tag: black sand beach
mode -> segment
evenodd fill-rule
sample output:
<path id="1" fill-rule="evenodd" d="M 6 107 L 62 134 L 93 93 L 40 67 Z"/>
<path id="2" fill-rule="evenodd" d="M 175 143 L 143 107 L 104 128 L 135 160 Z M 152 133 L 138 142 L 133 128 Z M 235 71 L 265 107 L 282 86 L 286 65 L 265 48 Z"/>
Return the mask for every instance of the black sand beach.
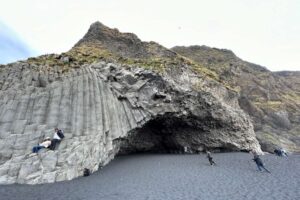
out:
<path id="1" fill-rule="evenodd" d="M 210 166 L 204 154 L 198 155 L 173 155 L 143 154 L 124 156 L 118 157 L 100 171 L 97 172 L 88 177 L 83 177 L 70 181 L 39 185 L 0 185 L 0 200 L 99 200 L 176 200 L 194 200 L 207 199 L 220 200 L 228 199 L 232 200 L 239 199 L 261 199 L 266 200 L 270 199 L 295 200 L 300 199 L 300 155 L 293 155 L 288 158 L 282 158 L 271 155 L 262 156 L 265 166 L 273 173 L 258 172 L 251 155 L 246 153 L 221 153 L 212 155 L 218 166 Z"/>

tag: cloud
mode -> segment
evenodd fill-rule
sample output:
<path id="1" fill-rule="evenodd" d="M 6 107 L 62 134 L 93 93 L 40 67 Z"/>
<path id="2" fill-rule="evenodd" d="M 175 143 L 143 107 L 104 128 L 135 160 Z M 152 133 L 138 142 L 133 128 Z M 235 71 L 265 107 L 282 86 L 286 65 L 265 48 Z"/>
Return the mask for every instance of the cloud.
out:
<path id="1" fill-rule="evenodd" d="M 273 71 L 284 70 L 300 70 L 299 60 L 300 54 L 300 0 L 285 1 L 281 0 L 266 1 L 256 0 L 247 1 L 235 0 L 228 1 L 212 0 L 192 0 L 186 1 L 162 0 L 131 0 L 121 1 L 113 0 L 109 1 L 101 0 L 54 0 L 50 1 L 32 0 L 21 1 L 17 0 L 10 0 L 0 5 L 0 19 L 5 22 L 27 42 L 33 48 L 37 50 L 39 54 L 58 53 L 68 51 L 86 32 L 91 23 L 98 21 L 112 28 L 117 28 L 123 32 L 132 32 L 145 41 L 155 41 L 169 48 L 178 45 L 205 45 L 213 47 L 230 49 L 242 59 L 262 65 Z"/>
<path id="2" fill-rule="evenodd" d="M 27 58 L 36 54 L 33 50 L 28 47 L 19 37 L 15 32 L 3 23 L 0 22 L 0 64 L 4 64 Z"/>

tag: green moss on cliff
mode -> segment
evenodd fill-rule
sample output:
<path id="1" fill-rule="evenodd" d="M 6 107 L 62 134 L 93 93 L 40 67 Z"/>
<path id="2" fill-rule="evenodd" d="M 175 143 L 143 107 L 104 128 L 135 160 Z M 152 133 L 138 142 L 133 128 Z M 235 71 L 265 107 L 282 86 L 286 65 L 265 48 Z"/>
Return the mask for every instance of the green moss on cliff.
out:
<path id="1" fill-rule="evenodd" d="M 80 65 L 93 63 L 93 62 L 101 60 L 106 60 L 113 57 L 113 54 L 112 54 L 106 50 L 98 48 L 92 45 L 82 45 L 79 47 L 75 47 L 73 48 L 69 51 L 65 53 L 59 54 L 61 55 L 54 54 L 50 54 L 44 55 L 37 57 L 28 59 L 27 62 L 31 64 L 40 65 L 51 67 L 55 66 L 59 66 L 63 68 L 65 72 L 66 71 L 71 68 L 80 66 Z"/>
<path id="2" fill-rule="evenodd" d="M 260 135 L 259 133 L 259 138 L 261 138 L 265 141 L 269 142 L 276 145 L 280 145 L 280 143 L 279 138 L 275 138 L 277 137 L 273 134 L 267 133 L 261 133 Z"/>
<path id="3" fill-rule="evenodd" d="M 170 57 L 161 57 L 139 58 L 127 58 L 116 55 L 110 52 L 104 48 L 101 48 L 99 44 L 83 44 L 73 48 L 69 51 L 65 53 L 59 55 L 55 54 L 50 54 L 28 59 L 27 62 L 31 64 L 47 66 L 49 67 L 60 66 L 64 72 L 69 70 L 71 68 L 78 67 L 84 64 L 89 64 L 100 60 L 117 62 L 121 64 L 126 64 L 126 65 L 142 67 L 146 69 L 149 69 L 161 74 L 165 72 L 167 68 L 171 68 L 175 66 L 180 67 L 187 65 L 191 67 L 190 69 L 194 71 L 195 73 L 203 75 L 219 82 L 219 76 L 214 72 L 186 58 L 181 56 Z"/>
<path id="4" fill-rule="evenodd" d="M 291 101 L 300 105 L 300 94 L 296 93 L 286 93 L 288 94 L 284 94 L 283 96 L 286 100 Z"/>
<path id="5" fill-rule="evenodd" d="M 167 59 L 159 58 L 138 59 L 128 58 L 124 58 L 122 57 L 118 59 L 118 62 L 124 64 L 135 66 L 143 67 L 143 68 L 152 70 L 159 73 L 164 73 L 168 65 L 168 61 Z"/>
<path id="6" fill-rule="evenodd" d="M 254 102 L 255 105 L 260 108 L 265 110 L 274 111 L 280 110 L 283 106 L 284 105 L 282 101 L 266 101 L 262 102 Z"/>

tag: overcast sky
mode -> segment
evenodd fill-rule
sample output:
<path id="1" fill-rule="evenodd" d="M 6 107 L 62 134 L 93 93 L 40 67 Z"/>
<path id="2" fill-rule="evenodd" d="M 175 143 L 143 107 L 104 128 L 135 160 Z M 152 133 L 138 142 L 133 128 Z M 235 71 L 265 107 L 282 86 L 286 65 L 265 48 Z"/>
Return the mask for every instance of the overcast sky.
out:
<path id="1" fill-rule="evenodd" d="M 21 48 L 27 48 L 28 55 L 38 55 L 48 53 L 59 53 L 69 50 L 86 32 L 91 23 L 99 21 L 110 27 L 118 29 L 123 32 L 133 32 L 144 41 L 155 41 L 169 48 L 178 45 L 205 45 L 213 47 L 230 49 L 242 59 L 265 66 L 272 71 L 285 70 L 300 70 L 300 0 L 183 0 L 61 0 L 0 0 L 0 21 L 8 26 L 14 34 L 7 34 L 13 39 L 20 42 Z M 0 26 L 0 36 L 4 34 L 4 26 Z M 0 49 L 5 47 L 0 38 Z"/>

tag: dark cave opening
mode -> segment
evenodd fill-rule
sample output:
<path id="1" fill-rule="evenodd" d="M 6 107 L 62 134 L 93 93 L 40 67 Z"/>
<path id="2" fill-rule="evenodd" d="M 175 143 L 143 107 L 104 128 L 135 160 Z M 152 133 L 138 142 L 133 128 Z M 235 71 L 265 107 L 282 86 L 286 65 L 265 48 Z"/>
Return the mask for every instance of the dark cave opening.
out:
<path id="1" fill-rule="evenodd" d="M 153 120 L 151 120 L 142 127 L 138 128 L 131 132 L 129 136 L 125 138 L 120 140 L 120 147 L 119 154 L 146 153 L 144 152 L 155 153 L 171 153 L 180 152 L 182 149 L 180 144 L 176 141 L 175 137 L 174 127 L 171 127 L 167 124 L 170 123 L 171 119 L 160 118 Z"/>
<path id="2" fill-rule="evenodd" d="M 214 129 L 219 125 L 209 119 L 199 121 L 186 116 L 182 117 L 174 116 L 169 114 L 157 117 L 151 120 L 145 124 L 140 128 L 134 129 L 126 138 L 118 139 L 115 141 L 119 146 L 119 150 L 118 155 L 134 154 L 139 153 L 170 153 L 174 154 L 189 153 L 198 153 L 207 150 L 215 152 L 226 152 L 231 150 L 225 147 L 212 147 L 208 145 L 210 139 L 209 134 L 210 124 Z"/>

